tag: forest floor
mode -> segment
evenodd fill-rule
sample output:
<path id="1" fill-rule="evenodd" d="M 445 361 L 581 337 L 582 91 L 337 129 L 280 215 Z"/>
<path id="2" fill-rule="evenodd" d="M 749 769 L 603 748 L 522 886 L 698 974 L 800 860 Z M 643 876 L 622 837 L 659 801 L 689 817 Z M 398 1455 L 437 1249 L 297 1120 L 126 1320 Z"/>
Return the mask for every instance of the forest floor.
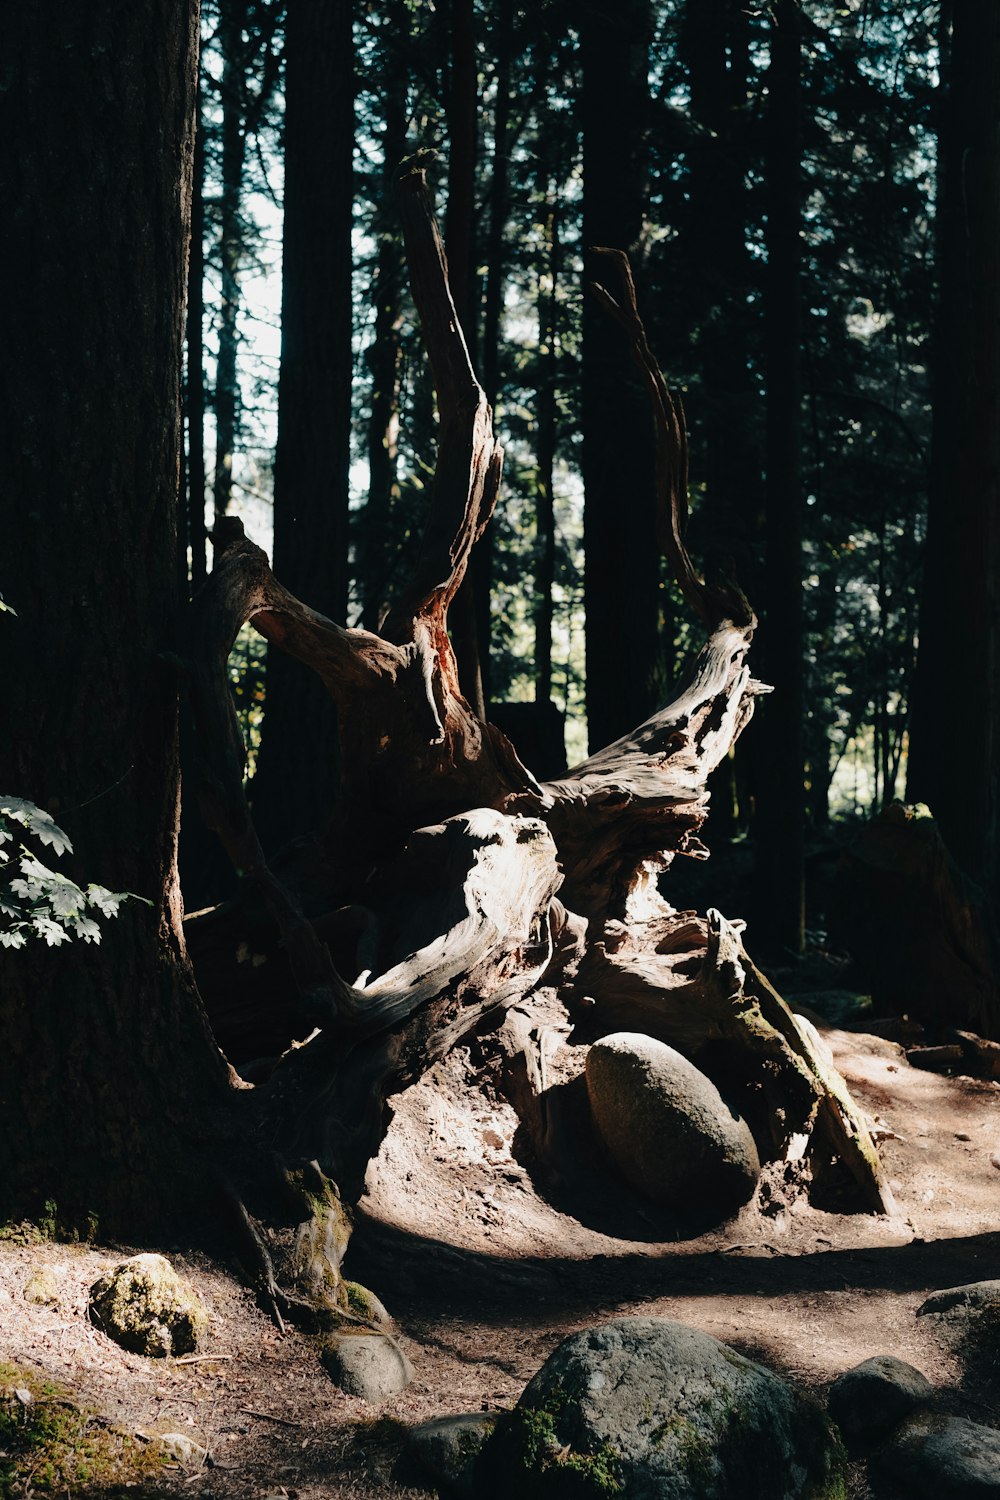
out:
<path id="1" fill-rule="evenodd" d="M 404 1429 L 438 1415 L 508 1408 L 553 1348 L 571 1331 L 624 1314 L 662 1315 L 686 1322 L 759 1359 L 820 1396 L 838 1374 L 873 1354 L 894 1354 L 918 1366 L 935 1385 L 940 1408 L 1000 1426 L 1000 1367 L 967 1369 L 915 1312 L 929 1292 L 1000 1273 L 1000 1083 L 943 1077 L 911 1068 L 895 1042 L 827 1027 L 824 1036 L 855 1095 L 886 1134 L 883 1151 L 900 1210 L 894 1219 L 824 1212 L 801 1201 L 769 1216 L 749 1207 L 722 1227 L 698 1233 L 617 1198 L 595 1160 L 591 1187 L 557 1203 L 520 1160 L 515 1115 L 492 1088 L 487 1042 L 459 1049 L 398 1100 L 394 1122 L 370 1177 L 346 1264 L 348 1273 L 372 1288 L 390 1308 L 417 1374 L 406 1391 L 377 1409 L 335 1390 L 319 1363 L 314 1342 L 292 1330 L 281 1336 L 231 1270 L 168 1246 L 159 1246 L 192 1281 L 211 1311 L 211 1331 L 196 1362 L 156 1361 L 123 1352 L 86 1320 L 86 1289 L 124 1248 L 9 1241 L 0 1244 L 0 1359 L 61 1383 L 76 1401 L 128 1432 L 186 1434 L 208 1451 L 207 1459 L 164 1468 L 150 1494 L 261 1500 L 265 1497 L 408 1497 L 427 1492 L 396 1477 Z M 25 1298 L 26 1283 L 43 1267 L 55 1287 L 54 1305 L 38 1306 Z M 851 1496 L 869 1496 L 864 1466 L 856 1465 Z"/>

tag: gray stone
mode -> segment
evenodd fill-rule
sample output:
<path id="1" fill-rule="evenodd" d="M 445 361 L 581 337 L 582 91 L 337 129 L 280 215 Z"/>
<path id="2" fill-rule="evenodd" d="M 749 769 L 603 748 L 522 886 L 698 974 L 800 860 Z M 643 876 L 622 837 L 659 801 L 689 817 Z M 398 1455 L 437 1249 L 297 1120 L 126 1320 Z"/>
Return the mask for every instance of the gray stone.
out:
<path id="1" fill-rule="evenodd" d="M 914 1497 L 925 1497 L 929 1500 L 1000 1500 L 1000 1432 L 961 1418 L 922 1414 L 910 1418 L 870 1461 L 875 1472 Z"/>
<path id="2" fill-rule="evenodd" d="M 857 1446 L 874 1443 L 887 1435 L 905 1418 L 932 1396 L 933 1388 L 925 1376 L 914 1367 L 892 1356 L 874 1356 L 841 1375 L 834 1383 L 829 1393 L 828 1408 L 848 1442 Z"/>
<path id="3" fill-rule="evenodd" d="M 801 1500 L 844 1500 L 846 1461 L 836 1430 L 818 1406 L 777 1376 L 706 1335 L 668 1319 L 627 1317 L 569 1337 L 553 1354 L 528 1385 L 514 1411 L 501 1421 L 483 1453 L 482 1468 L 497 1496 L 515 1495 L 520 1500 L 546 1500 L 551 1497 L 615 1495 L 620 1500 Z"/>
<path id="4" fill-rule="evenodd" d="M 710 1207 L 722 1213 L 737 1207 L 751 1196 L 761 1171 L 755 1143 L 746 1123 L 728 1107 L 714 1084 L 681 1054 L 665 1044 L 642 1034 L 621 1032 L 606 1037 L 591 1046 L 586 1062 L 586 1081 L 591 1110 L 599 1136 L 625 1179 L 644 1196 L 670 1207 Z"/>
<path id="5" fill-rule="evenodd" d="M 165 1257 L 155 1254 L 140 1254 L 123 1261 L 96 1281 L 90 1288 L 88 1314 L 95 1326 L 126 1350 L 151 1357 L 165 1357 L 194 1351 L 208 1324 L 207 1312 L 200 1300 Z"/>
<path id="6" fill-rule="evenodd" d="M 928 1318 L 944 1345 L 967 1356 L 977 1349 L 995 1349 L 1000 1342 L 1000 1280 L 987 1280 L 942 1290 L 927 1298 L 918 1310 L 918 1316 Z"/>
<path id="7" fill-rule="evenodd" d="M 496 1424 L 495 1414 L 473 1413 L 436 1419 L 413 1428 L 408 1435 L 404 1451 L 411 1463 L 445 1492 L 462 1500 L 473 1500 L 481 1492 L 477 1461 L 484 1444 L 491 1435 Z"/>
<path id="8" fill-rule="evenodd" d="M 207 1457 L 207 1450 L 185 1434 L 177 1433 L 164 1433 L 157 1438 L 157 1444 L 166 1457 L 187 1465 L 197 1464 L 201 1465 Z"/>
<path id="9" fill-rule="evenodd" d="M 395 1339 L 384 1333 L 337 1332 L 324 1339 L 321 1355 L 323 1364 L 334 1383 L 348 1394 L 362 1398 L 372 1404 L 378 1404 L 404 1389 L 413 1378 L 413 1369 L 407 1357 Z"/>
<path id="10" fill-rule="evenodd" d="M 1000 1280 L 985 1280 L 980 1282 L 941 1290 L 928 1297 L 917 1311 L 917 1315 L 939 1314 L 944 1315 L 953 1313 L 960 1315 L 979 1312 L 986 1308 L 1000 1307 Z"/>

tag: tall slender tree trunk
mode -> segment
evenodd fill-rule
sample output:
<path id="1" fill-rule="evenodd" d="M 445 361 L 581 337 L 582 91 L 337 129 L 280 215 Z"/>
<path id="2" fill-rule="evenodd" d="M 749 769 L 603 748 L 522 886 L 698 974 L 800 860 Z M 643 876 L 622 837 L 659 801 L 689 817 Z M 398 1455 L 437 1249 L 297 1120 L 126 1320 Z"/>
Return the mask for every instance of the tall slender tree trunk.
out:
<path id="1" fill-rule="evenodd" d="M 643 394 L 619 331 L 588 294 L 583 304 L 583 405 L 585 512 L 586 701 L 590 745 L 606 744 L 643 719 L 654 701 L 658 646 L 658 557 L 655 536 L 652 434 L 642 406 Z M 641 272 L 640 256 L 635 253 L 642 239 L 647 161 L 646 111 L 650 12 L 648 0 L 624 0 L 613 8 L 595 0 L 587 0 L 581 10 L 585 281 L 596 271 L 586 252 L 595 245 L 631 250 L 637 275 Z"/>
<path id="2" fill-rule="evenodd" d="M 536 502 L 537 558 L 535 580 L 535 702 L 548 705 L 552 694 L 553 589 L 555 580 L 556 542 L 554 495 L 554 476 L 556 445 L 557 350 L 557 291 L 560 266 L 560 245 L 558 208 L 553 195 L 544 207 L 546 255 L 538 290 L 539 360 L 540 373 L 537 394 L 537 467 Z"/>
<path id="3" fill-rule="evenodd" d="M 384 200 L 379 209 L 378 252 L 372 296 L 375 309 L 374 337 L 367 355 L 372 385 L 368 428 L 369 487 L 359 582 L 362 599 L 362 625 L 375 631 L 390 604 L 390 575 L 393 552 L 393 512 L 398 496 L 398 443 L 399 439 L 403 262 L 391 191 L 392 180 L 406 150 L 408 72 L 395 58 L 386 58 L 383 64 L 386 81 L 382 179 Z M 392 8 L 393 43 L 398 43 L 401 29 L 407 25 L 408 12 L 403 4 Z"/>
<path id="4" fill-rule="evenodd" d="M 205 516 L 206 486 L 204 426 L 205 420 L 204 332 L 204 219 L 205 157 L 204 123 L 199 86 L 196 122 L 194 173 L 192 200 L 186 335 L 186 402 L 188 427 L 187 478 L 187 531 L 191 554 L 191 590 L 195 593 L 205 582 L 207 565 Z"/>
<path id="5" fill-rule="evenodd" d="M 514 0 L 497 0 L 493 49 L 496 71 L 496 95 L 494 111 L 492 151 L 492 175 L 489 202 L 489 223 L 486 252 L 486 283 L 483 316 L 482 351 L 483 386 L 490 405 L 496 411 L 499 394 L 503 296 L 507 277 L 506 227 L 509 209 L 509 179 L 508 140 L 511 98 L 511 72 L 514 43 Z M 491 520 L 474 555 L 470 570 L 473 586 L 478 640 L 490 645 L 495 531 Z M 480 652 L 480 670 L 485 704 L 489 705 L 492 695 L 490 650 Z"/>
<path id="6" fill-rule="evenodd" d="M 274 517 L 274 565 L 294 588 L 332 620 L 346 622 L 348 598 L 348 536 L 352 361 L 352 239 L 354 98 L 351 0 L 332 0 L 325 5 L 291 7 L 287 23 L 282 335 Z M 265 720 L 253 795 L 254 810 L 265 849 L 323 826 L 332 810 L 336 787 L 336 717 L 328 695 L 317 678 L 278 650 L 268 650 Z"/>
<path id="7" fill-rule="evenodd" d="M 77 875 L 143 896 L 106 927 L 101 945 L 0 952 L 0 1217 L 32 1213 L 49 1197 L 66 1223 L 97 1214 L 102 1235 L 136 1234 L 184 1209 L 199 1209 L 208 1185 L 198 1140 L 208 1139 L 206 1105 L 218 1111 L 227 1094 L 225 1066 L 210 1037 L 185 960 L 175 862 L 178 786 L 175 681 L 163 663 L 182 598 L 175 561 L 180 441 L 181 356 L 190 211 L 198 28 L 195 0 L 135 0 L 128 4 L 60 0 L 50 5 L 16 7 L 6 19 L 6 40 L 17 60 L 4 100 L 3 131 L 16 176 L 7 228 L 10 275 L 19 292 L 7 307 L 5 413 L 20 436 L 7 453 L 9 500 L 4 543 L 17 571 L 0 568 L 0 590 L 18 615 L 4 620 L 4 700 L 18 734 L 0 737 L 0 785 L 49 809 L 74 839 Z M 53 526 L 53 497 L 64 498 Z"/>
<path id="8" fill-rule="evenodd" d="M 801 438 L 801 110 L 799 0 L 775 0 L 769 74 L 767 177 L 768 210 L 765 330 L 767 395 L 766 444 L 766 580 L 765 660 L 767 675 L 775 690 L 761 717 L 757 818 L 758 887 L 766 896 L 757 915 L 761 937 L 798 954 L 804 947 L 804 839 L 802 533 Z"/>
<path id="9" fill-rule="evenodd" d="M 475 263 L 475 180 L 477 144 L 478 75 L 476 61 L 473 0 L 451 0 L 443 12 L 450 18 L 447 84 L 447 118 L 449 137 L 448 174 L 448 197 L 445 224 L 445 239 L 452 295 L 471 355 L 474 359 L 478 332 L 478 292 Z M 480 640 L 475 580 L 471 572 L 467 574 L 452 608 L 450 625 L 462 689 L 479 718 L 486 719 L 482 658 L 488 654 L 489 639 Z"/>
<path id="10" fill-rule="evenodd" d="M 243 247 L 241 207 L 246 145 L 245 118 L 246 90 L 244 28 L 246 17 L 246 0 L 222 0 L 219 34 L 224 60 L 221 88 L 222 109 L 221 142 L 220 252 L 221 289 L 216 380 L 214 398 L 216 437 L 213 493 L 215 518 L 225 515 L 232 496 L 233 466 L 239 423 L 239 399 L 237 362 L 240 297 L 239 278 Z"/>
<path id="11" fill-rule="evenodd" d="M 1000 437 L 1000 11 L 986 0 L 963 0 L 951 10 L 950 61 L 939 169 L 943 178 L 939 204 L 940 288 L 936 332 L 930 498 L 907 788 L 909 799 L 929 803 L 951 853 L 996 904 L 998 892 L 998 651 L 998 472 Z"/>

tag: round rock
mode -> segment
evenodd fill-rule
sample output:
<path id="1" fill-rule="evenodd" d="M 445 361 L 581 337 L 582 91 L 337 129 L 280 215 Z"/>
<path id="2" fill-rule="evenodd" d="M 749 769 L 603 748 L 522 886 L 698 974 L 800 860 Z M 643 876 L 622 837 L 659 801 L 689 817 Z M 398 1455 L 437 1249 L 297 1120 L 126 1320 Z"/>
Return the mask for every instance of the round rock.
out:
<path id="1" fill-rule="evenodd" d="M 334 1383 L 349 1395 L 360 1397 L 372 1404 L 379 1404 L 405 1388 L 413 1378 L 413 1370 L 409 1360 L 395 1339 L 384 1333 L 366 1333 L 343 1332 L 329 1335 L 323 1343 L 321 1357 L 324 1366 Z"/>
<path id="2" fill-rule="evenodd" d="M 715 1085 L 677 1050 L 643 1034 L 620 1032 L 606 1037 L 591 1046 L 586 1063 L 586 1082 L 592 1116 L 599 1135 L 622 1175 L 635 1189 L 652 1200 L 674 1208 L 712 1208 L 725 1213 L 749 1199 L 760 1175 L 760 1161 L 751 1132 L 743 1119 L 728 1107 Z"/>
<path id="3" fill-rule="evenodd" d="M 411 1429 L 406 1440 L 405 1455 L 413 1466 L 432 1480 L 441 1491 L 462 1500 L 474 1500 L 481 1491 L 481 1482 L 477 1462 L 484 1444 L 494 1431 L 496 1416 L 484 1413 L 473 1413 L 435 1419 Z"/>
<path id="4" fill-rule="evenodd" d="M 164 1256 L 146 1253 L 129 1258 L 98 1279 L 90 1288 L 88 1315 L 97 1327 L 126 1350 L 151 1357 L 178 1355 L 194 1351 L 208 1324 L 207 1314 L 198 1296 L 184 1281 Z"/>
<path id="5" fill-rule="evenodd" d="M 501 1421 L 483 1453 L 482 1468 L 496 1494 L 526 1500 L 613 1494 L 620 1500 L 750 1500 L 842 1500 L 846 1473 L 844 1452 L 833 1425 L 818 1406 L 779 1377 L 704 1334 L 666 1318 L 620 1319 L 569 1337 L 528 1384 L 515 1410 Z"/>
<path id="6" fill-rule="evenodd" d="M 883 1355 L 871 1358 L 841 1375 L 834 1383 L 829 1394 L 828 1406 L 830 1413 L 851 1445 L 862 1446 L 878 1441 L 933 1395 L 933 1388 L 925 1376 L 913 1366 L 892 1356 Z"/>
<path id="7" fill-rule="evenodd" d="M 890 1481 L 908 1495 L 930 1500 L 1000 1500 L 1000 1432 L 965 1419 L 921 1414 L 910 1418 L 870 1461 L 877 1474 Z"/>

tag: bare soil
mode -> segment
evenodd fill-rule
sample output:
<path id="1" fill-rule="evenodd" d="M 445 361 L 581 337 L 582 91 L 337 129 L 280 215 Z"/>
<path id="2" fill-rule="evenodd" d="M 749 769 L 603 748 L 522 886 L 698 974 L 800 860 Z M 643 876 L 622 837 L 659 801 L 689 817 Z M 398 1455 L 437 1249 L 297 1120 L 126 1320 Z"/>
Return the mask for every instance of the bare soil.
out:
<path id="1" fill-rule="evenodd" d="M 724 1226 L 701 1232 L 661 1216 L 618 1191 L 595 1154 L 590 1181 L 557 1191 L 525 1166 L 516 1117 L 494 1090 L 488 1042 L 459 1049 L 398 1100 L 395 1120 L 369 1178 L 346 1270 L 379 1294 L 394 1316 L 417 1377 L 406 1391 L 378 1409 L 335 1390 L 319 1363 L 315 1342 L 292 1330 L 281 1336 L 231 1269 L 158 1245 L 188 1275 L 212 1313 L 211 1335 L 194 1361 L 153 1361 L 123 1352 L 86 1320 L 89 1284 L 133 1247 L 69 1246 L 50 1242 L 0 1245 L 0 1356 L 65 1384 L 77 1399 L 128 1432 L 187 1434 L 209 1451 L 207 1461 L 165 1469 L 156 1493 L 233 1500 L 237 1497 L 402 1497 L 426 1493 L 395 1477 L 403 1428 L 442 1414 L 508 1408 L 559 1340 L 573 1330 L 625 1313 L 677 1317 L 763 1361 L 819 1395 L 838 1374 L 873 1354 L 892 1353 L 917 1365 L 934 1383 L 941 1408 L 1000 1426 L 1000 1368 L 965 1365 L 915 1309 L 935 1289 L 1000 1276 L 1000 1117 L 1000 1084 L 916 1071 L 892 1041 L 829 1029 L 824 1034 L 855 1095 L 887 1135 L 882 1147 L 900 1207 L 894 1219 L 822 1211 L 798 1199 L 767 1214 L 752 1206 Z M 41 1267 L 55 1280 L 55 1307 L 26 1301 L 25 1285 Z M 870 1494 L 863 1465 L 852 1479 L 856 1497 Z"/>

